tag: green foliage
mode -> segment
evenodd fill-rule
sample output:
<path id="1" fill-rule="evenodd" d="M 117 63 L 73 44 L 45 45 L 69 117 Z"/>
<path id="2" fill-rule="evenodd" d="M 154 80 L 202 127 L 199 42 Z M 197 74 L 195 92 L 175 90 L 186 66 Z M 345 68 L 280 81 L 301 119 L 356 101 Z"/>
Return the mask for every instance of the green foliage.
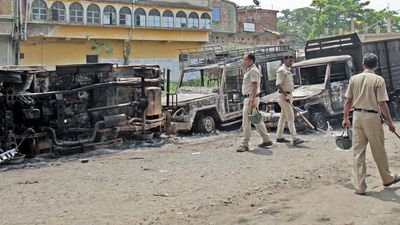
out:
<path id="1" fill-rule="evenodd" d="M 343 29 L 345 32 L 350 30 L 351 24 L 351 20 L 355 19 L 360 20 L 364 19 L 366 7 L 370 4 L 369 0 L 364 2 L 360 0 L 313 0 L 311 6 L 315 8 L 317 11 L 314 15 L 316 19 L 316 23 L 314 24 L 311 32 L 308 37 L 309 39 L 318 38 L 324 34 L 324 28 L 329 28 L 330 34 L 335 35 L 339 33 L 339 29 Z"/>
<path id="2" fill-rule="evenodd" d="M 123 49 L 123 53 L 124 65 L 128 65 L 129 64 L 129 60 L 131 52 L 131 45 L 129 41 L 124 41 Z"/>
<path id="3" fill-rule="evenodd" d="M 195 79 L 190 79 L 185 81 L 182 83 L 182 87 L 201 87 L 201 79 L 199 78 L 193 78 Z M 210 87 L 208 88 L 218 87 L 219 85 L 218 80 L 215 78 L 211 78 L 206 76 L 205 78 L 204 76 L 204 87 Z"/>
<path id="4" fill-rule="evenodd" d="M 177 82 L 170 81 L 170 93 L 176 93 L 176 91 L 178 84 Z M 166 92 L 167 88 L 167 84 L 165 80 L 164 85 L 165 88 L 164 89 Z"/>
<path id="5" fill-rule="evenodd" d="M 239 49 L 239 46 L 237 44 L 233 43 L 229 43 L 225 49 L 223 50 L 228 51 L 235 50 Z"/>
<path id="6" fill-rule="evenodd" d="M 282 16 L 278 19 L 278 30 L 281 34 L 286 35 L 289 39 L 289 44 L 294 45 L 303 45 L 307 39 L 309 33 L 311 32 L 313 24 L 315 23 L 315 19 L 313 16 L 316 12 L 316 10 L 312 8 L 308 7 L 300 8 L 291 11 L 288 9 L 281 11 Z"/>
<path id="7" fill-rule="evenodd" d="M 96 40 L 92 47 L 92 49 L 98 51 L 100 54 L 103 51 L 105 51 L 108 56 L 109 54 L 109 56 L 113 54 L 113 49 L 111 45 L 109 44 L 97 41 Z"/>
<path id="8" fill-rule="evenodd" d="M 326 27 L 329 31 L 328 35 L 335 35 L 339 34 L 339 29 L 346 33 L 350 32 L 352 21 L 354 22 L 356 31 L 362 31 L 365 25 L 368 27 L 369 32 L 374 32 L 376 26 L 380 26 L 381 32 L 387 32 L 387 18 L 391 18 L 394 32 L 400 32 L 400 18 L 397 11 L 391 11 L 387 9 L 379 10 L 379 11 L 368 8 L 370 1 L 356 0 L 313 0 L 310 7 L 301 8 L 293 10 L 285 10 L 281 11 L 282 16 L 279 17 L 278 24 L 278 31 L 285 35 L 287 35 L 289 39 L 289 43 L 293 45 L 304 44 L 306 40 L 319 38 L 323 35 Z"/>

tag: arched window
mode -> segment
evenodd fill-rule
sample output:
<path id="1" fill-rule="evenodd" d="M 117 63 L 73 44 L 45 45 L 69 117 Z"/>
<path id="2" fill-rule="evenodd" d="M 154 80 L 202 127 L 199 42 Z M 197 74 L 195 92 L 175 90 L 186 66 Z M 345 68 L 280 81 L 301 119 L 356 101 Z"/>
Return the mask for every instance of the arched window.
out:
<path id="1" fill-rule="evenodd" d="M 193 12 L 192 11 L 189 15 L 188 24 L 188 28 L 191 29 L 198 29 L 199 27 L 199 18 L 197 13 Z"/>
<path id="2" fill-rule="evenodd" d="M 76 3 L 72 3 L 69 8 L 69 22 L 72 23 L 83 23 L 83 9 L 82 4 L 74 2 Z"/>
<path id="3" fill-rule="evenodd" d="M 51 11 L 51 17 L 52 21 L 65 21 L 65 11 L 66 13 L 65 5 L 61 2 L 58 1 L 53 3 L 50 9 Z"/>
<path id="4" fill-rule="evenodd" d="M 182 11 L 179 11 L 176 15 L 175 23 L 175 27 L 178 28 L 186 28 L 187 19 L 186 17 L 186 13 Z"/>
<path id="5" fill-rule="evenodd" d="M 48 12 L 47 4 L 42 0 L 34 0 L 32 3 L 32 19 L 35 20 L 47 20 L 47 16 Z"/>
<path id="6" fill-rule="evenodd" d="M 173 28 L 174 26 L 174 16 L 172 11 L 168 10 L 164 11 L 163 14 L 162 19 L 163 23 L 163 27 L 166 28 Z"/>
<path id="7" fill-rule="evenodd" d="M 132 24 L 132 15 L 131 10 L 127 7 L 122 7 L 120 10 L 119 14 L 120 16 L 120 25 L 124 25 L 131 26 Z"/>
<path id="8" fill-rule="evenodd" d="M 92 4 L 88 6 L 87 11 L 87 23 L 92 24 L 100 24 L 100 9 L 97 5 L 93 4 Z"/>
<path id="9" fill-rule="evenodd" d="M 148 26 L 151 27 L 160 27 L 161 25 L 161 20 L 160 13 L 157 9 L 154 9 L 150 10 L 148 18 Z"/>
<path id="10" fill-rule="evenodd" d="M 200 29 L 211 29 L 211 18 L 209 14 L 208 13 L 204 13 L 201 15 L 200 22 Z"/>
<path id="11" fill-rule="evenodd" d="M 116 13 L 116 9 L 112 6 L 109 5 L 105 7 L 103 13 L 103 24 L 106 25 L 116 25 L 117 16 Z"/>
<path id="12" fill-rule="evenodd" d="M 135 26 L 138 27 L 145 27 L 146 25 L 146 13 L 144 9 L 140 8 L 139 8 L 135 10 L 134 14 Z"/>

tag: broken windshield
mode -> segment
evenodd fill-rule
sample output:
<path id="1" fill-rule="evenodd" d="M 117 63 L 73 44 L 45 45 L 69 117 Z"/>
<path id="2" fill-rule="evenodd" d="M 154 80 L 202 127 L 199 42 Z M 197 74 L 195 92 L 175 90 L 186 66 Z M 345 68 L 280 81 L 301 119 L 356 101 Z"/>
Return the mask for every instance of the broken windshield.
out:
<path id="1" fill-rule="evenodd" d="M 325 81 L 325 77 L 327 68 L 327 64 L 323 65 L 321 65 L 306 67 L 299 68 L 301 80 L 300 79 L 302 85 L 306 85 L 323 84 Z M 336 82 L 346 80 L 348 79 L 348 76 L 346 72 L 346 66 L 345 62 L 334 62 L 336 63 L 331 63 L 330 76 L 330 82 Z"/>
<path id="2" fill-rule="evenodd" d="M 216 69 L 211 69 L 184 73 L 182 78 L 182 82 L 177 92 L 182 94 L 185 93 L 189 94 L 190 93 L 201 93 L 203 94 L 218 93 L 220 84 L 220 80 L 222 72 L 222 69 L 218 68 L 214 68 Z"/>

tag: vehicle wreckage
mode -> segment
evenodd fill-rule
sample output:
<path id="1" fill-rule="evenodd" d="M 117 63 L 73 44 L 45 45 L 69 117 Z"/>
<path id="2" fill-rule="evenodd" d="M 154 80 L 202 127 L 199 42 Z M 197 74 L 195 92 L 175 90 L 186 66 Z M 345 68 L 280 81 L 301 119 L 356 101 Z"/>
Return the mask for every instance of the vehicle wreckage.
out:
<path id="1" fill-rule="evenodd" d="M 117 67 L 112 64 L 89 64 L 57 66 L 55 71 L 47 71 L 42 67 L 16 66 L 0 67 L 0 162 L 12 159 L 15 160 L 47 153 L 69 154 L 84 151 L 97 145 L 116 145 L 120 144 L 124 136 L 135 138 L 152 135 L 151 130 L 159 131 L 163 123 L 161 100 L 161 87 L 164 81 L 162 72 L 158 66 L 135 66 Z"/>
<path id="2" fill-rule="evenodd" d="M 370 52 L 377 54 L 379 59 L 379 67 L 376 73 L 384 77 L 390 98 L 389 104 L 391 111 L 394 116 L 400 115 L 400 60 L 397 56 L 400 43 L 400 38 L 379 37 L 368 39 L 362 41 L 356 33 L 344 35 L 307 41 L 305 52 L 306 60 L 293 64 L 294 79 L 296 81 L 296 87 L 293 93 L 294 100 L 293 104 L 302 110 L 304 114 L 316 128 L 326 130 L 328 127 L 328 122 L 333 119 L 338 119 L 342 116 L 345 99 L 345 93 L 351 76 L 363 71 L 362 60 L 364 54 Z M 262 98 L 264 121 L 271 127 L 276 127 L 280 114 L 280 108 L 277 102 L 277 93 L 273 93 Z M 301 119 L 298 116 L 295 121 L 300 123 Z"/>
<path id="3" fill-rule="evenodd" d="M 167 90 L 167 95 L 163 99 L 163 105 L 165 109 L 170 111 L 171 118 L 168 123 L 169 133 L 175 133 L 181 131 L 195 131 L 201 133 L 213 133 L 217 127 L 229 126 L 241 122 L 244 97 L 242 95 L 241 89 L 244 72 L 242 59 L 245 53 L 254 53 L 256 57 L 256 64 L 262 73 L 262 95 L 270 93 L 274 90 L 275 76 L 276 71 L 281 64 L 281 59 L 288 54 L 294 54 L 294 52 L 289 46 L 283 45 L 281 46 L 262 46 L 254 48 L 240 49 L 228 51 L 218 50 L 213 49 L 199 52 L 188 52 L 188 62 L 184 68 L 178 81 L 176 93 L 171 93 Z M 169 88 L 169 79 L 167 75 L 167 89 Z"/>

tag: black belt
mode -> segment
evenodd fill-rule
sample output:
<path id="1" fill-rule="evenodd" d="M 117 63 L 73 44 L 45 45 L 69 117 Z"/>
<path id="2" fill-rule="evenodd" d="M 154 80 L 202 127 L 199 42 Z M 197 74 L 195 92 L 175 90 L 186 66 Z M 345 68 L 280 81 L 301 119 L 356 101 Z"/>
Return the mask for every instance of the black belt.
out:
<path id="1" fill-rule="evenodd" d="M 291 92 L 285 91 L 286 94 L 291 94 Z M 283 92 L 279 92 L 277 93 L 281 93 Z"/>
<path id="2" fill-rule="evenodd" d="M 362 113 L 362 111 L 370 113 L 374 113 L 378 114 L 378 112 L 374 110 L 369 110 L 357 108 L 354 108 L 354 111 L 361 111 Z"/>
<path id="3" fill-rule="evenodd" d="M 248 95 L 243 95 L 244 98 L 248 98 L 252 97 L 252 94 L 246 94 Z M 257 94 L 256 97 L 261 97 L 261 95 L 259 94 Z"/>

